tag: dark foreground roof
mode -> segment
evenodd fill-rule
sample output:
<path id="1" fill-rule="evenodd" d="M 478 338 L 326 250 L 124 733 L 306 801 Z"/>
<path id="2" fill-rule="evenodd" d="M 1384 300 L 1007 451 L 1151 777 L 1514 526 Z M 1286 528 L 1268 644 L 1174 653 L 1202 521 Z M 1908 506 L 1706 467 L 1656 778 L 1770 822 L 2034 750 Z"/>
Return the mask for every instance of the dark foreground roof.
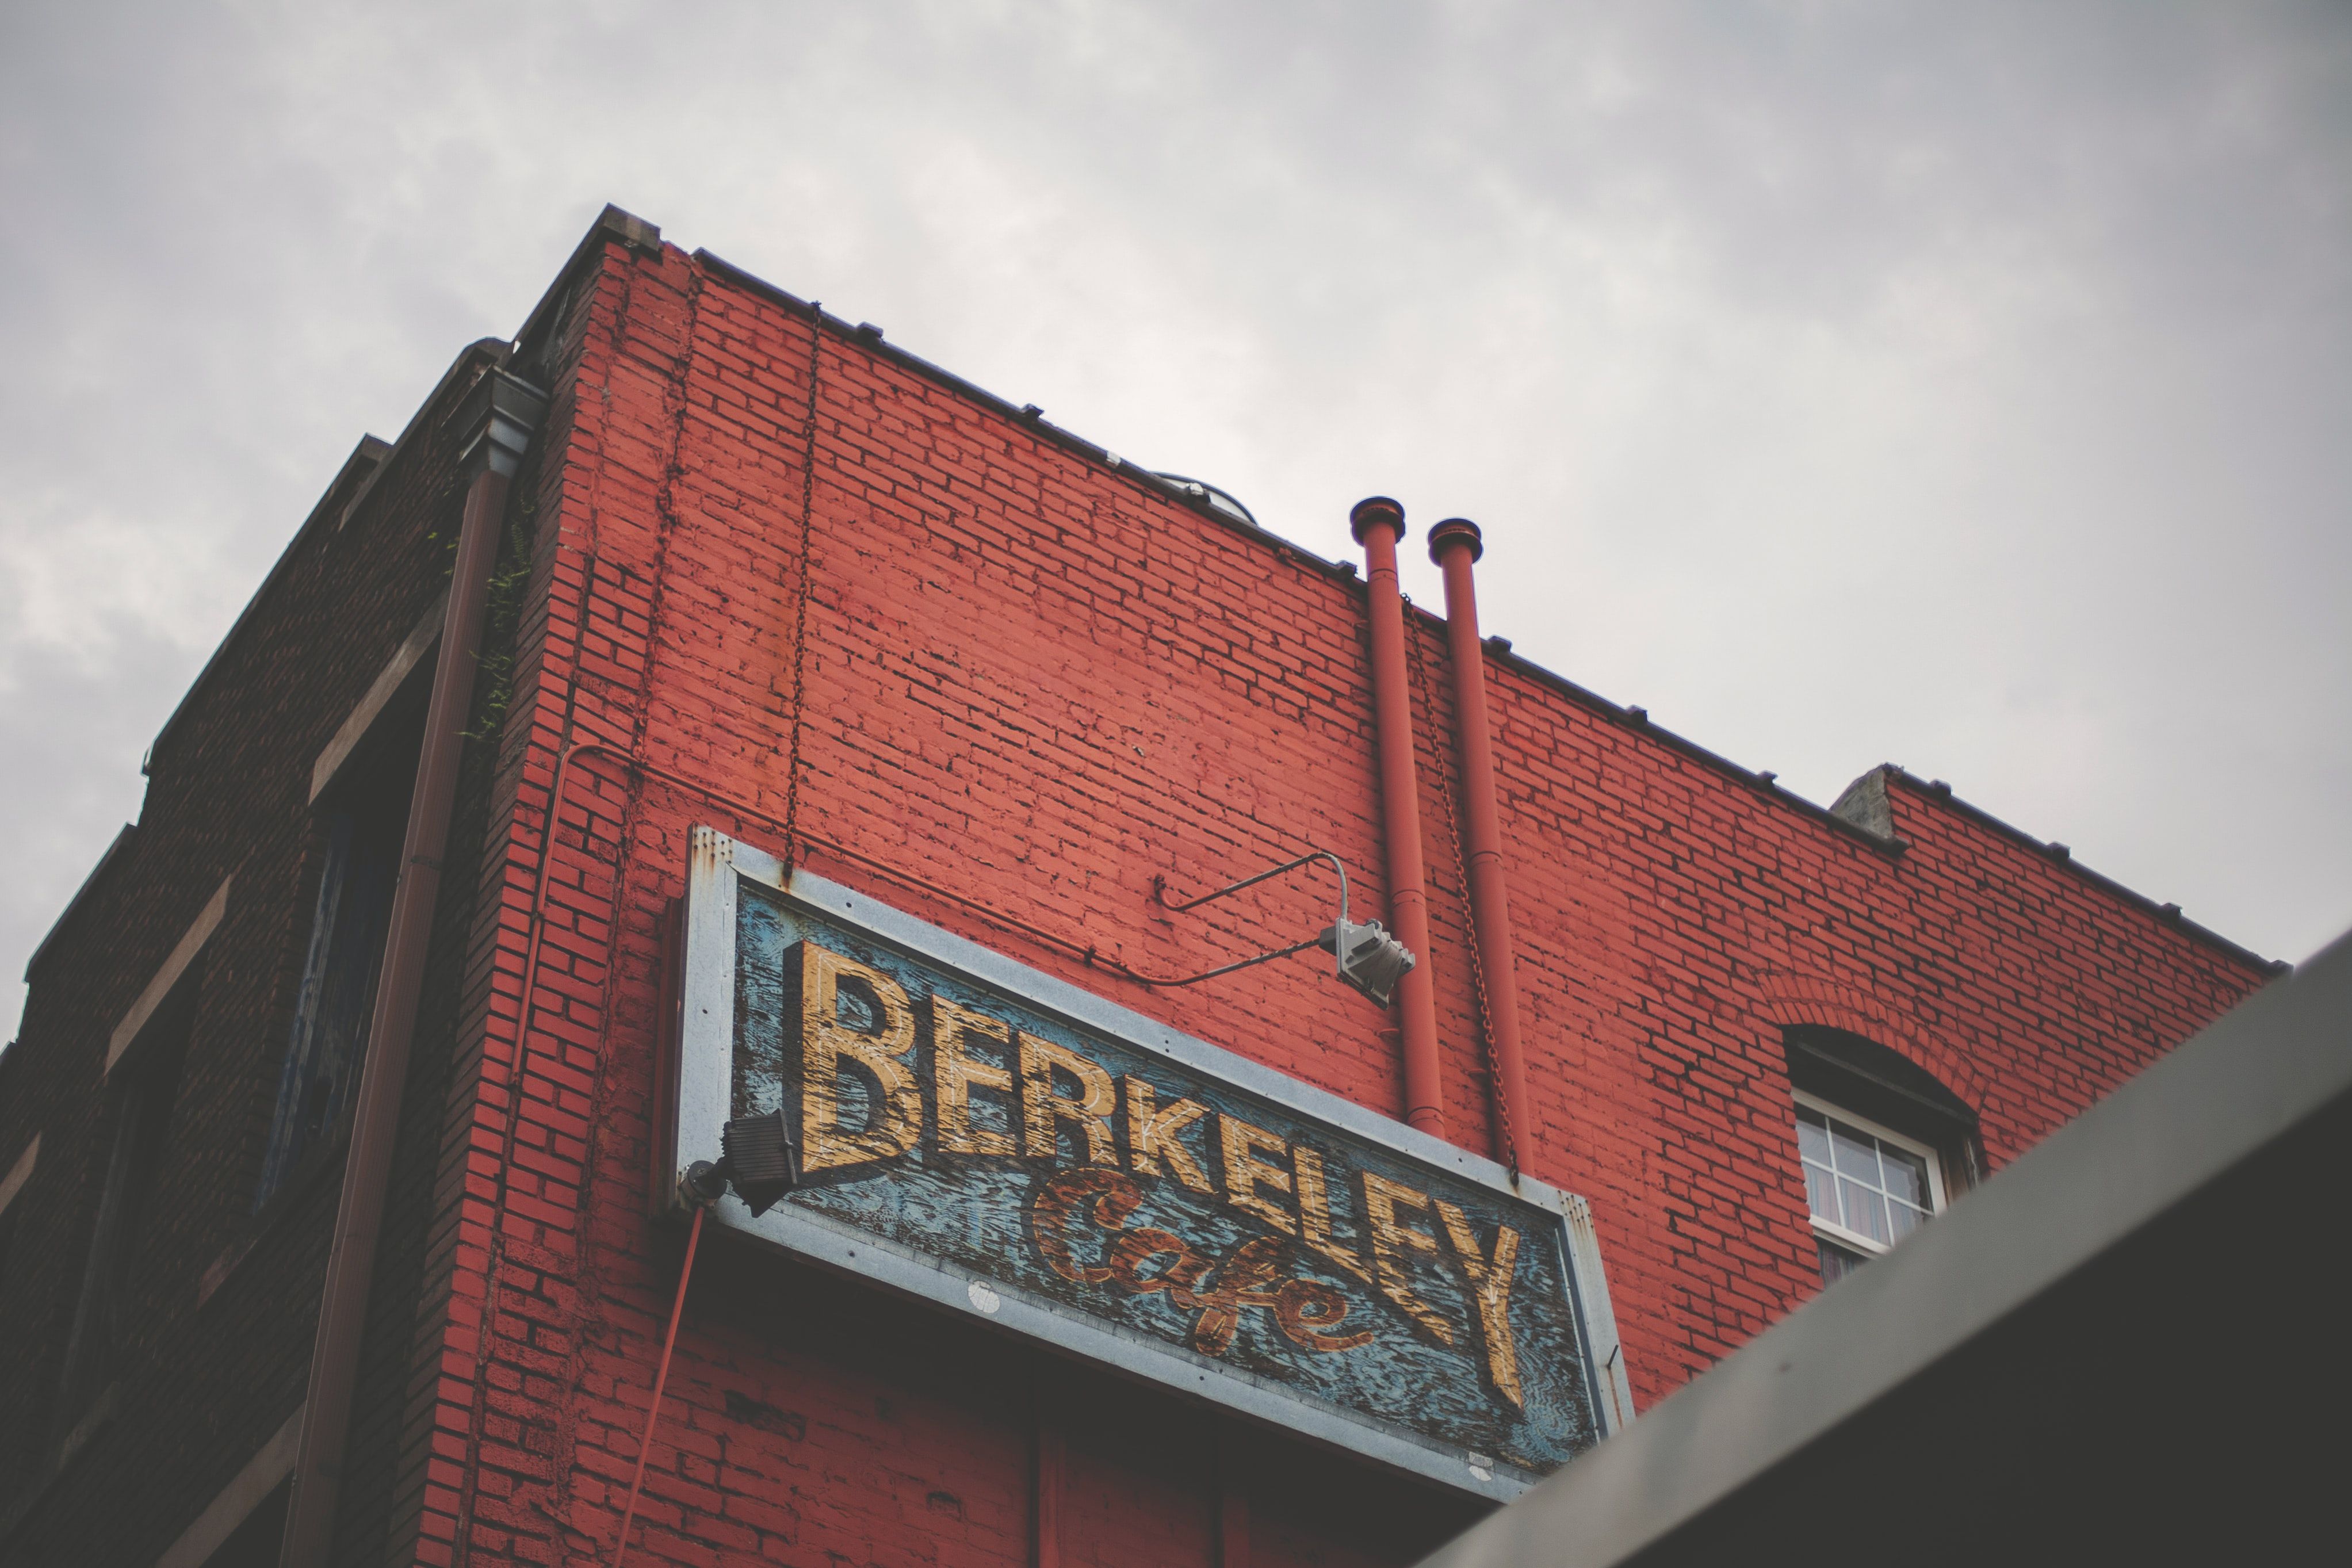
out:
<path id="1" fill-rule="evenodd" d="M 1808 1562 L 1897 1563 L 2296 1561 L 2352 1552 L 2341 1496 L 2344 1419 L 2352 1379 L 2352 936 L 2270 986 L 1994 1178 L 1887 1258 L 1861 1269 L 1577 1462 L 1429 1559 L 1426 1568 Z"/>

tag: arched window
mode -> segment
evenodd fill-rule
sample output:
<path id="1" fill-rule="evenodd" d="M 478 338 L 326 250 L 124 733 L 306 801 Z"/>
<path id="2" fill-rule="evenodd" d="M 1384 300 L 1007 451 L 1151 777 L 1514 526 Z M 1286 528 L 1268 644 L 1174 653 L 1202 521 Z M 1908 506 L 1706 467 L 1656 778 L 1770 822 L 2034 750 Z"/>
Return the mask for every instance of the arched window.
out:
<path id="1" fill-rule="evenodd" d="M 1790 1027 L 1785 1036 L 1801 1170 L 1824 1282 L 1832 1282 L 1901 1241 L 1975 1182 L 1980 1165 L 1974 1112 L 1930 1075 L 1890 1049 L 1843 1031 L 1807 1026 Z"/>

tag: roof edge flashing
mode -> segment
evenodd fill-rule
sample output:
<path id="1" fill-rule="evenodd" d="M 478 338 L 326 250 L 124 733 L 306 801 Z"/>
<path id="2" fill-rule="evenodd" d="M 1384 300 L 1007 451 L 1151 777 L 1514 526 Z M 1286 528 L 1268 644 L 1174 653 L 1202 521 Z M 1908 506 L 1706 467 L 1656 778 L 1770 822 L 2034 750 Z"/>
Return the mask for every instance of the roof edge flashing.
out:
<path id="1" fill-rule="evenodd" d="M 1942 780 L 1923 780 L 1898 763 L 1887 763 L 1874 771 L 1885 781 L 1900 784 L 1920 802 L 1948 812 L 2033 854 L 2035 858 L 2196 940 L 2254 969 L 2277 976 L 2292 973 L 2295 967 L 2290 961 L 2264 956 L 2185 916 L 2178 904 L 2159 901 L 2084 865 L 2065 844 L 2042 840 L 1959 796 Z"/>
<path id="2" fill-rule="evenodd" d="M 529 352 L 541 333 L 565 308 L 577 273 L 589 259 L 601 257 L 604 244 L 618 240 L 633 254 L 659 253 L 662 244 L 661 226 L 608 202 L 571 253 L 510 341 L 518 367 L 529 366 L 535 356 Z"/>

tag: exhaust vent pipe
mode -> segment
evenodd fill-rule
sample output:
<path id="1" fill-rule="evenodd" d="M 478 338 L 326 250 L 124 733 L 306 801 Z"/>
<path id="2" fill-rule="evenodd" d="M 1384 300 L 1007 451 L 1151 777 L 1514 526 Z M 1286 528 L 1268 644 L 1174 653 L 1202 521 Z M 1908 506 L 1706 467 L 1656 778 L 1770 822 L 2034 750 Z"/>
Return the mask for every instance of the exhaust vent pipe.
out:
<path id="1" fill-rule="evenodd" d="M 1521 1169 L 1532 1129 L 1518 1018 L 1507 878 L 1502 855 L 1484 681 L 1485 656 L 1478 627 L 1472 565 L 1484 554 L 1480 530 L 1470 520 L 1455 518 L 1439 523 L 1429 535 L 1430 556 L 1444 573 L 1458 758 L 1463 786 L 1462 831 L 1484 1008 L 1496 1078 L 1497 1154 L 1515 1174 Z"/>
<path id="2" fill-rule="evenodd" d="M 1430 939 L 1418 804 L 1418 788 L 1396 551 L 1405 527 L 1402 506 L 1384 496 L 1360 500 L 1350 511 L 1351 532 L 1366 550 L 1371 672 L 1378 741 L 1390 917 L 1396 939 L 1422 962 L 1394 977 L 1393 993 L 1401 1021 L 1405 1121 L 1440 1139 L 1446 1136 L 1433 1001 Z"/>

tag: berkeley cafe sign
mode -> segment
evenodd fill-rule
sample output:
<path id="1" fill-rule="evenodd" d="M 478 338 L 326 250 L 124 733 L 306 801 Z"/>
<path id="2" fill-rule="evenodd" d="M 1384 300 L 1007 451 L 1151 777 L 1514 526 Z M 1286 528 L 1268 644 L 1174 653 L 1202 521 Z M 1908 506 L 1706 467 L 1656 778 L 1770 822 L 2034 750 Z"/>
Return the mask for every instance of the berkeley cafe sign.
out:
<path id="1" fill-rule="evenodd" d="M 729 1192 L 711 1220 L 796 1257 L 863 1277 L 1076 1355 L 1408 1471 L 1498 1500 L 1510 1498 L 1622 1424 L 1632 1405 L 1586 1205 L 1366 1110 L 1161 1025 L 805 872 L 704 827 L 693 835 L 676 1085 L 676 1164 L 719 1158 L 727 1121 L 782 1110 L 798 1144 L 799 1181 L 760 1215 Z"/>

